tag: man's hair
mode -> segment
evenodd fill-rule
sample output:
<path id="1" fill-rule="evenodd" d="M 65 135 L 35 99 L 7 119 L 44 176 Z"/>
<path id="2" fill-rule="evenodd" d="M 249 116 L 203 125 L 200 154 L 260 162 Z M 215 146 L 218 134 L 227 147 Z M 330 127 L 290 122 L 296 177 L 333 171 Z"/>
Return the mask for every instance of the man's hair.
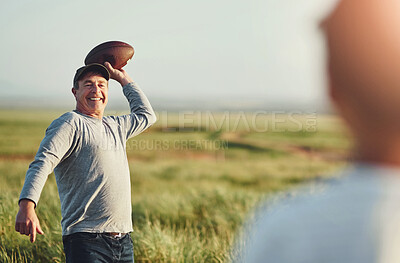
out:
<path id="1" fill-rule="evenodd" d="M 80 89 L 79 88 L 79 81 L 88 76 L 102 76 L 103 78 L 103 73 L 101 71 L 94 69 L 95 70 L 91 70 L 86 72 L 76 80 L 73 84 L 73 88 L 76 90 Z"/>

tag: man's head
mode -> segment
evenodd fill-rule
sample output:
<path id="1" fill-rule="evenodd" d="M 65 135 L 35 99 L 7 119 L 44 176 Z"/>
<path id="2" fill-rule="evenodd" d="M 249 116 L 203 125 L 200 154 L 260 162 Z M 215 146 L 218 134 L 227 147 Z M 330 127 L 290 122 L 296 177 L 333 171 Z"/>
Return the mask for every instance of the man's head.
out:
<path id="1" fill-rule="evenodd" d="M 76 73 L 74 78 L 72 92 L 76 99 L 76 109 L 80 112 L 87 115 L 98 118 L 102 118 L 104 111 L 108 101 L 108 81 L 110 77 L 110 74 L 107 69 L 103 65 L 99 64 L 91 64 L 86 66 L 79 68 Z"/>
<path id="2" fill-rule="evenodd" d="M 400 133 L 400 15 L 400 0 L 341 0 L 335 9 L 323 23 L 328 47 L 328 65 L 330 80 L 330 94 L 339 111 L 357 136 L 371 136 L 379 132 L 385 132 Z"/>

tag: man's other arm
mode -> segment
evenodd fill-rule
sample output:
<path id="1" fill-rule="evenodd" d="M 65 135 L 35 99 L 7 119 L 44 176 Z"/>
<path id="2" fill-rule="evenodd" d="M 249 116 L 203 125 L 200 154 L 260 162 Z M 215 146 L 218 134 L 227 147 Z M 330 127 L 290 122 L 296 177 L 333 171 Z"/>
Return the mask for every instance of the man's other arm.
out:
<path id="1" fill-rule="evenodd" d="M 39 199 L 42 190 L 48 176 L 65 156 L 68 151 L 71 147 L 75 131 L 70 124 L 57 120 L 56 120 L 47 128 L 45 136 L 41 143 L 38 151 L 26 174 L 25 181 L 19 200 L 19 211 L 16 217 L 15 230 L 21 234 L 24 235 L 30 236 L 30 241 L 34 242 L 36 238 L 36 233 L 43 234 L 40 223 L 35 211 L 36 205 Z"/>
<path id="2" fill-rule="evenodd" d="M 32 200 L 26 199 L 22 199 L 19 203 L 19 209 L 18 213 L 16 217 L 15 230 L 21 234 L 21 235 L 25 235 L 30 236 L 30 241 L 33 243 L 36 239 L 36 232 L 43 235 L 44 233 L 40 226 L 40 223 L 35 211 L 35 204 Z"/>

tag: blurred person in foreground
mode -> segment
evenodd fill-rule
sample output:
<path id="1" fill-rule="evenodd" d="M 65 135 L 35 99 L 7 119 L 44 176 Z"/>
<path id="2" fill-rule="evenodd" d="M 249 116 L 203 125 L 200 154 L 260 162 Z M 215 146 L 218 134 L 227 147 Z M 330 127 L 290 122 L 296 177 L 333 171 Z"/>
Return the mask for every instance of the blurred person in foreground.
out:
<path id="1" fill-rule="evenodd" d="M 356 262 L 360 263 L 379 262 L 400 262 L 400 0 L 341 0 L 322 24 L 328 47 L 329 92 L 333 103 L 353 134 L 355 142 L 354 161 L 342 174 L 343 176 L 327 185 L 323 192 L 316 194 L 303 194 L 258 216 L 249 237 L 249 241 L 238 261 L 249 263 L 260 262 L 285 263 L 292 262 L 305 263 Z"/>
<path id="2" fill-rule="evenodd" d="M 155 114 L 148 100 L 125 70 L 114 69 L 107 61 L 105 65 L 91 64 L 77 69 L 74 79 L 72 91 L 76 100 L 76 110 L 66 113 L 52 122 L 48 128 L 33 162 L 29 166 L 19 201 L 19 211 L 16 217 L 15 229 L 21 234 L 30 236 L 31 243 L 35 241 L 37 233 L 44 234 L 35 211 L 42 189 L 49 174 L 54 171 L 61 203 L 63 245 L 67 262 L 134 262 L 133 247 L 130 232 L 132 232 L 130 174 L 126 151 L 126 143 L 128 139 L 142 132 L 156 121 Z M 111 77 L 121 84 L 123 92 L 129 103 L 131 112 L 122 116 L 103 116 L 108 100 L 108 82 Z"/>

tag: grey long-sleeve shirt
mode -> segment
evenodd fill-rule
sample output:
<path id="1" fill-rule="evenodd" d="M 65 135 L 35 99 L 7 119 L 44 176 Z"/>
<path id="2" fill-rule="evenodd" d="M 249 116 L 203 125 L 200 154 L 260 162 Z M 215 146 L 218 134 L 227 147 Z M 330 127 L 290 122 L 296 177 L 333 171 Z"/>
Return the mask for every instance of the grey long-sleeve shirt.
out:
<path id="1" fill-rule="evenodd" d="M 120 116 L 108 116 L 101 119 L 94 118 L 75 111 L 66 113 L 54 120 L 48 128 L 33 162 L 29 165 L 20 199 L 29 199 L 37 203 L 48 176 L 54 169 L 61 205 L 63 235 L 79 232 L 132 232 L 130 175 L 126 152 L 126 143 L 128 139 L 142 132 L 156 121 L 156 116 L 148 100 L 144 94 L 133 82 L 123 87 L 123 92 L 130 104 L 131 114 Z"/>

